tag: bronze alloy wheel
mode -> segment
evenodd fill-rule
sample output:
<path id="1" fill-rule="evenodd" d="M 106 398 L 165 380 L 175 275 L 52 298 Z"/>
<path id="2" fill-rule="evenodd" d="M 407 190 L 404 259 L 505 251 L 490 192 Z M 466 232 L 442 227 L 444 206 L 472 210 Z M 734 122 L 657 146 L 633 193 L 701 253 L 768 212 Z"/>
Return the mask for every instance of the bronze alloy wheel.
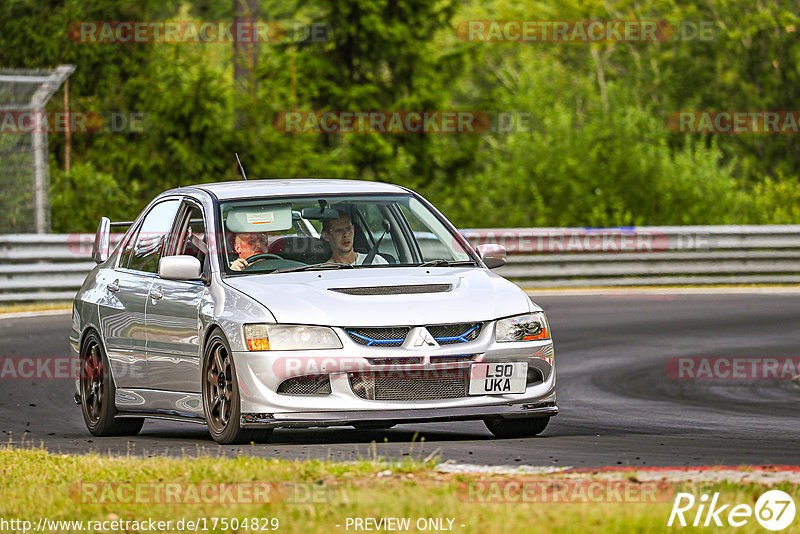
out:
<path id="1" fill-rule="evenodd" d="M 203 409 L 209 431 L 215 441 L 224 444 L 236 444 L 267 441 L 273 429 L 242 429 L 239 421 L 241 416 L 239 391 L 234 363 L 231 351 L 225 338 L 218 329 L 209 337 L 204 353 L 202 376 L 203 376 Z"/>
<path id="2" fill-rule="evenodd" d="M 81 391 L 85 416 L 88 424 L 96 426 L 100 420 L 103 400 L 103 364 L 98 344 L 93 341 L 87 344 L 80 377 Z"/>
<path id="3" fill-rule="evenodd" d="M 114 402 L 115 396 L 115 389 L 112 372 L 98 335 L 94 332 L 89 332 L 86 336 L 81 347 L 80 355 L 81 359 L 79 383 L 82 411 L 87 428 L 94 436 L 116 436 L 135 435 L 140 431 L 144 422 L 144 418 L 134 417 L 120 417 Z"/>
<path id="4" fill-rule="evenodd" d="M 205 397 L 207 421 L 212 433 L 222 433 L 230 421 L 232 408 L 233 386 L 233 374 L 230 355 L 221 339 L 216 339 L 210 347 L 210 353 L 205 382 L 206 393 Z"/>

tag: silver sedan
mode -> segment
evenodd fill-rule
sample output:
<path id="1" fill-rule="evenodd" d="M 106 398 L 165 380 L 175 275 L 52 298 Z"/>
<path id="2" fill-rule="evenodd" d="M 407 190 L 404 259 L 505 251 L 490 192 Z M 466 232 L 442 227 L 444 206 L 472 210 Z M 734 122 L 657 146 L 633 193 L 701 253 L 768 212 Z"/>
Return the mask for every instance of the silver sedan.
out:
<path id="1" fill-rule="evenodd" d="M 82 370 L 75 389 L 89 431 L 96 436 L 137 434 L 147 417 L 205 424 L 216 441 L 227 444 L 267 440 L 273 428 L 341 426 L 384 428 L 407 422 L 482 420 L 498 438 L 540 434 L 557 411 L 553 343 L 545 314 L 520 288 L 489 270 L 505 263 L 505 251 L 495 244 L 472 248 L 441 213 L 417 193 L 398 186 L 372 182 L 310 179 L 227 182 L 173 189 L 158 195 L 132 223 L 113 223 L 102 217 L 92 254 L 97 263 L 75 298 L 70 343 Z M 110 233 L 114 227 L 128 227 L 123 235 Z"/>

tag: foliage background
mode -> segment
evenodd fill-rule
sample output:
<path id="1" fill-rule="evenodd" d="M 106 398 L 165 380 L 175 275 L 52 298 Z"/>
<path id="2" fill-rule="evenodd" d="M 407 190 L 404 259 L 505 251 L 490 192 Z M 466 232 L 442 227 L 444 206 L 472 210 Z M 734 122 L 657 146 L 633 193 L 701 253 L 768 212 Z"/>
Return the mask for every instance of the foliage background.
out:
<path id="1" fill-rule="evenodd" d="M 412 187 L 433 201 L 460 227 L 782 223 L 800 223 L 800 142 L 797 135 L 763 134 L 733 135 L 675 134 L 666 127 L 668 114 L 681 110 L 796 110 L 800 96 L 800 11 L 795 1 L 549 0 L 534 3 L 505 0 L 260 0 L 260 19 L 325 24 L 331 30 L 325 42 L 261 44 L 255 70 L 256 92 L 242 92 L 233 81 L 232 44 L 95 44 L 68 40 L 67 23 L 84 20 L 233 20 L 235 0 L 202 0 L 192 3 L 175 0 L 0 0 L 0 67 L 41 68 L 70 62 L 78 66 L 70 81 L 71 110 L 147 112 L 148 120 L 144 132 L 73 135 L 72 172 L 64 173 L 64 135 L 50 135 L 53 231 L 93 231 L 101 213 L 120 221 L 134 216 L 154 194 L 173 186 L 239 178 L 232 152 L 239 151 L 251 177 L 337 177 L 387 181 Z M 529 127 L 509 132 L 496 131 L 475 135 L 282 134 L 271 125 L 276 111 L 295 110 L 472 110 L 526 114 Z M 646 43 L 490 43 L 461 41 L 455 33 L 459 22 L 477 19 L 530 19 L 535 20 L 630 19 L 705 22 L 713 25 L 713 38 Z M 61 92 L 51 100 L 50 108 L 60 110 Z"/>

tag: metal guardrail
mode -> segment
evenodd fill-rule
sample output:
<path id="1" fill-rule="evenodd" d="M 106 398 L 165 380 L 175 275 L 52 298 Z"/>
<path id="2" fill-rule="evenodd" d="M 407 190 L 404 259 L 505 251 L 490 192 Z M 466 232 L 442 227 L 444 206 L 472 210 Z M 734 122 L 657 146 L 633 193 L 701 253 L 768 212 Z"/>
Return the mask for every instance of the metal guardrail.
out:
<path id="1" fill-rule="evenodd" d="M 496 270 L 499 274 L 527 287 L 566 287 L 646 285 L 771 284 L 800 283 L 800 225 L 766 225 L 762 226 L 690 226 L 611 228 L 551 228 L 462 230 L 472 244 L 497 243 L 504 245 L 509 253 L 507 265 Z"/>
<path id="2" fill-rule="evenodd" d="M 96 265 L 91 259 L 91 251 L 95 234 L 12 234 L 0 236 L 0 302 L 56 301 L 71 300 L 89 272 Z M 112 238 L 119 239 L 120 235 L 115 234 Z"/>
<path id="3" fill-rule="evenodd" d="M 768 225 L 764 226 L 681 226 L 670 227 L 481 229 L 461 231 L 472 244 L 497 243 L 504 245 L 508 252 L 508 264 L 495 272 L 527 287 L 569 287 L 639 285 L 774 284 L 800 283 L 800 225 Z M 94 234 L 46 235 L 17 234 L 0 236 L 0 302 L 71 300 L 87 274 L 95 265 L 90 258 Z"/>

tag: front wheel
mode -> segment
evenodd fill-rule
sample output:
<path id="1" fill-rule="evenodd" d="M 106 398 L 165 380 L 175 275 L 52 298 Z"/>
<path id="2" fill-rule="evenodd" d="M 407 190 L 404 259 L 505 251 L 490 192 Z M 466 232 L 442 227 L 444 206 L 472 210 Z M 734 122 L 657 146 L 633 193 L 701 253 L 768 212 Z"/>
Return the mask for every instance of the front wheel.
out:
<path id="1" fill-rule="evenodd" d="M 79 381 L 82 412 L 88 430 L 95 436 L 132 436 L 138 434 L 144 423 L 144 418 L 131 418 L 115 419 L 117 412 L 115 405 L 115 388 L 111 369 L 97 333 L 90 332 L 84 340 L 80 354 L 81 360 L 80 376 Z"/>
<path id="2" fill-rule="evenodd" d="M 492 434 L 499 438 L 518 438 L 535 436 L 543 432 L 549 423 L 550 417 L 541 417 L 537 418 L 488 418 L 483 421 Z"/>
<path id="3" fill-rule="evenodd" d="M 269 438 L 272 429 L 242 429 L 240 425 L 241 410 L 238 383 L 231 350 L 225 337 L 218 331 L 210 336 L 204 352 L 202 373 L 203 379 L 203 407 L 207 425 L 213 439 L 222 444 L 236 444 L 265 441 Z"/>

